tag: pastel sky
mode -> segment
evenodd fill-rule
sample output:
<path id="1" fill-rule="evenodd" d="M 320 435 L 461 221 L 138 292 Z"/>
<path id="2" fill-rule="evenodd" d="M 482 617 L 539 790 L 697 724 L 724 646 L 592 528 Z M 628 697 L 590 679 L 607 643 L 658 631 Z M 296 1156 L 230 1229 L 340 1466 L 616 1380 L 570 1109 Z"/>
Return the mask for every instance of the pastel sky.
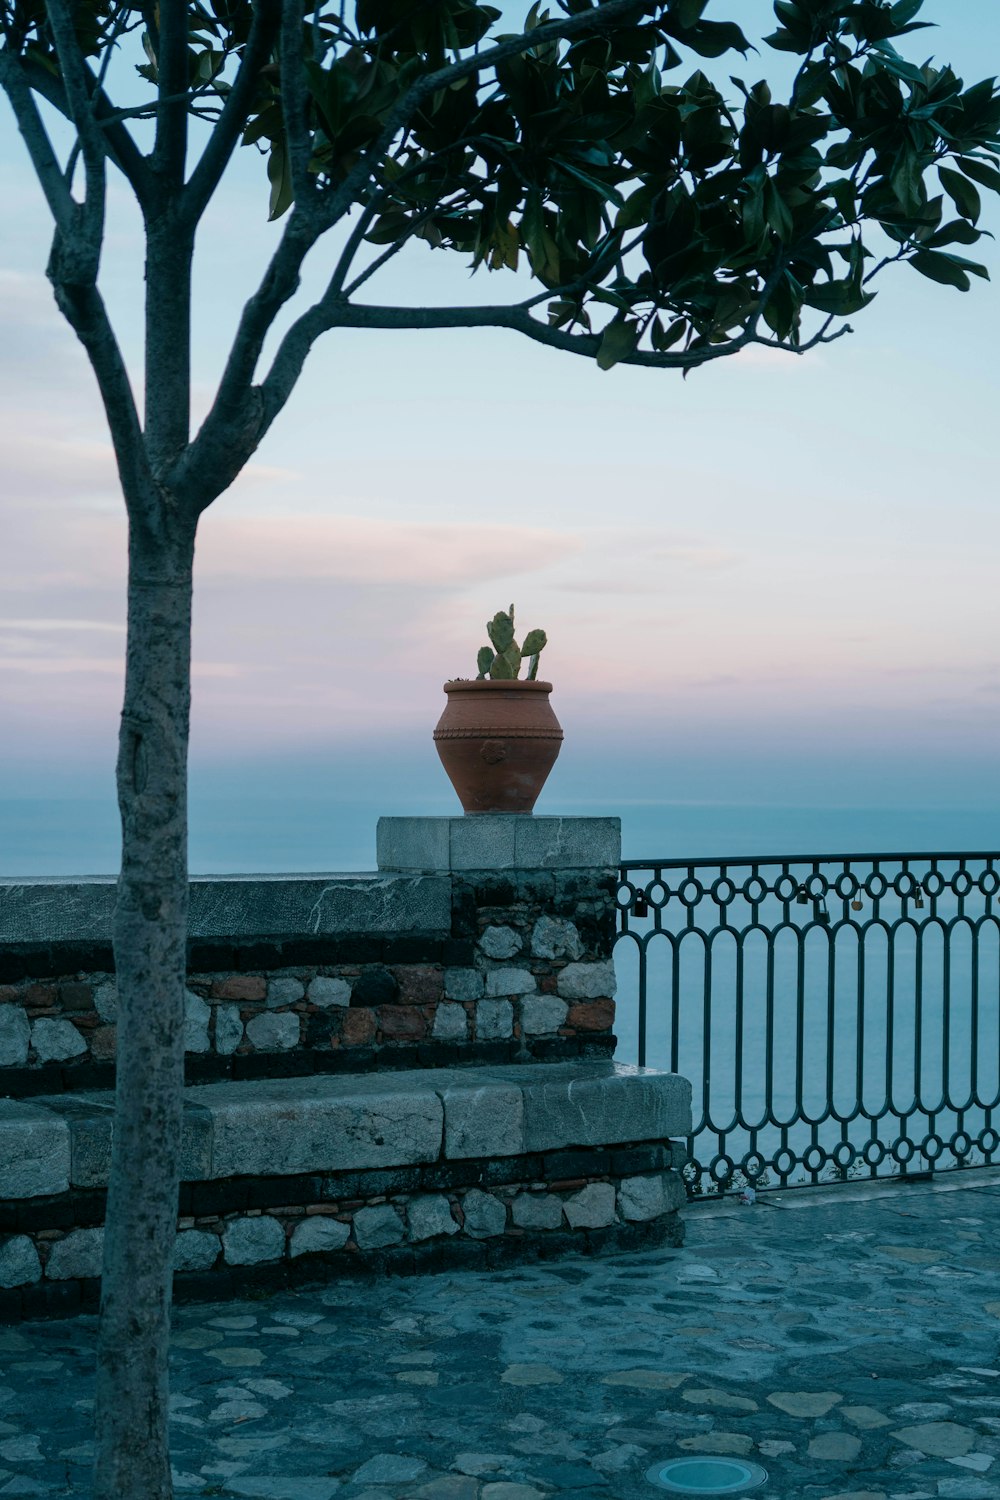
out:
<path id="1" fill-rule="evenodd" d="M 693 375 L 596 367 L 502 333 L 340 333 L 317 348 L 293 401 L 245 475 L 204 520 L 197 557 L 193 780 L 251 800 L 303 779 L 335 778 L 337 795 L 377 800 L 388 775 L 395 800 L 420 808 L 443 791 L 430 739 L 446 677 L 472 674 L 485 618 L 515 599 L 522 627 L 544 626 L 551 639 L 543 663 L 568 740 L 550 789 L 562 806 L 616 796 L 731 802 L 928 803 L 996 809 L 1000 708 L 996 360 L 1000 263 L 993 241 L 983 242 L 994 280 L 963 297 L 900 268 L 849 338 L 800 360 L 752 352 Z M 110 794 L 124 645 L 124 522 L 109 448 L 87 363 L 55 310 L 43 273 L 50 229 L 5 103 L 0 117 L 0 675 L 0 798 Z M 203 410 L 243 300 L 273 245 L 261 159 L 244 151 L 199 238 L 195 399 Z M 969 81 L 1000 70 L 1000 9 L 995 0 L 928 0 L 926 17 L 941 24 L 909 49 L 948 58 Z M 137 367 L 141 282 L 137 217 L 116 187 L 104 270 L 106 290 L 132 367 Z M 493 297 L 503 288 L 470 279 L 461 259 L 419 248 L 382 284 L 378 300 L 446 301 Z M 765 29 L 770 5 L 749 0 L 745 14 Z M 776 73 L 767 56 L 747 63 L 746 76 Z"/>

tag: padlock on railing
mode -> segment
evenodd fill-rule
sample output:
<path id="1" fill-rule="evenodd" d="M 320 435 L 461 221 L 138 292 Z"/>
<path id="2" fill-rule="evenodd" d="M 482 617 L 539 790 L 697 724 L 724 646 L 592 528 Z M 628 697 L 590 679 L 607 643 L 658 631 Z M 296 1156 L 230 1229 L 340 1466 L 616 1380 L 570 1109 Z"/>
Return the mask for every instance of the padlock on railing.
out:
<path id="1" fill-rule="evenodd" d="M 640 891 L 635 893 L 631 908 L 631 915 L 640 918 L 647 917 L 649 912 L 649 906 L 645 891 Z"/>

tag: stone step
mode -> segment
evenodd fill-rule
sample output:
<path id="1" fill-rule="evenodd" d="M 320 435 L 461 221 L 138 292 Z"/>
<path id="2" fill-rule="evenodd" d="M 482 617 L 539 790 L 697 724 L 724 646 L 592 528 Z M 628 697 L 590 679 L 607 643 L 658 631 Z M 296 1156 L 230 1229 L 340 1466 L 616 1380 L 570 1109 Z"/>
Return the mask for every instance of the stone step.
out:
<path id="1" fill-rule="evenodd" d="M 400 1270 L 467 1262 L 489 1241 L 505 1241 L 504 1257 L 636 1242 L 679 1241 L 683 1148 L 675 1143 L 692 1129 L 689 1082 L 675 1075 L 595 1060 L 590 1062 L 218 1083 L 185 1089 L 177 1281 L 195 1281 L 204 1294 L 224 1295 L 234 1267 L 268 1267 L 280 1276 L 307 1265 Z M 110 1093 L 78 1094 L 0 1102 L 0 1285 L 0 1317 L 71 1311 L 67 1298 L 95 1295 L 114 1113 Z"/>

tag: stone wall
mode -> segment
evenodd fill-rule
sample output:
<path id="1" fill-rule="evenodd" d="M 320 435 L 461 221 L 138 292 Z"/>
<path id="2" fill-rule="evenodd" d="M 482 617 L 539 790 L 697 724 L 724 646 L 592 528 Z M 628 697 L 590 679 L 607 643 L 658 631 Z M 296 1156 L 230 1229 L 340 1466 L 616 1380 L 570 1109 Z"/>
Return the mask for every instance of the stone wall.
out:
<path id="1" fill-rule="evenodd" d="M 386 819 L 380 827 L 380 863 L 404 861 L 404 867 L 371 876 L 194 879 L 186 1005 L 187 1074 L 190 1082 L 329 1072 L 610 1056 L 613 1051 L 616 852 L 611 819 Z M 12 1096 L 111 1087 L 118 1011 L 109 933 L 114 894 L 111 880 L 0 882 L 0 1092 Z M 486 860 L 503 858 L 502 837 L 524 824 L 534 843 L 509 851 L 510 867 L 486 867 Z M 454 827 L 461 857 L 441 845 L 441 835 Z M 599 863 L 566 866 L 587 856 Z"/>

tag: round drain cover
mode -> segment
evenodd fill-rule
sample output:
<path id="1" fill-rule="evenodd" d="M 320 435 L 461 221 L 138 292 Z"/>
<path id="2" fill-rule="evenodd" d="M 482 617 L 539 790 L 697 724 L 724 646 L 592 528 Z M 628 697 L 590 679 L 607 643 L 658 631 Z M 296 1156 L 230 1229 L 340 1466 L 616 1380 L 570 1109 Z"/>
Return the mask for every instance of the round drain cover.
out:
<path id="1" fill-rule="evenodd" d="M 767 1472 L 759 1466 L 743 1460 L 706 1455 L 681 1458 L 655 1464 L 646 1473 L 647 1480 L 665 1490 L 678 1494 L 710 1496 L 736 1494 L 758 1486 L 767 1480 Z"/>

